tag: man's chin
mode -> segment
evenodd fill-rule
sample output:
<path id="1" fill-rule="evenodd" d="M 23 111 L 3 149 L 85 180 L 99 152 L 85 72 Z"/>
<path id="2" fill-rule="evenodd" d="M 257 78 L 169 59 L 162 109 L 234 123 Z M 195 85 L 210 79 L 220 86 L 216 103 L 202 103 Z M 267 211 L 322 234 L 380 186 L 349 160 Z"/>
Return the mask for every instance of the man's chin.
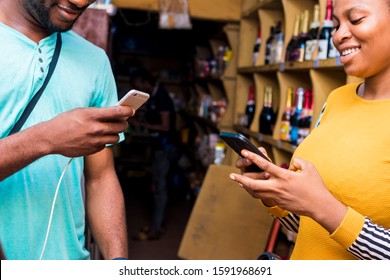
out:
<path id="1" fill-rule="evenodd" d="M 64 32 L 68 31 L 72 29 L 75 22 L 69 23 L 68 21 L 67 23 L 57 24 L 52 24 L 49 28 L 50 31 L 53 32 Z"/>

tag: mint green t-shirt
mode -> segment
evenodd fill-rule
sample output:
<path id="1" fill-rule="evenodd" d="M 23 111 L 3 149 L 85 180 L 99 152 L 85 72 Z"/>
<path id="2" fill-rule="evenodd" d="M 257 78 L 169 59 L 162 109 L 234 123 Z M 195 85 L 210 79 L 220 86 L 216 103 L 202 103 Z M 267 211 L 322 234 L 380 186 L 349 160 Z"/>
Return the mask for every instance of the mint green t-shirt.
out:
<path id="1" fill-rule="evenodd" d="M 8 259 L 39 259 L 43 246 L 56 187 L 62 172 L 70 159 L 59 155 L 50 155 L 39 159 L 0 183 L 0 240 Z M 57 66 L 47 87 L 22 129 L 53 118 L 60 113 L 79 107 L 107 107 L 117 103 L 117 91 L 109 60 L 104 51 L 90 43 L 72 31 L 62 33 L 62 47 Z M 5 138 L 33 95 L 41 86 L 46 76 L 55 47 L 57 34 L 53 34 L 37 43 L 0 22 L 0 138 Z M 61 185 L 55 207 L 51 229 L 43 259 L 89 259 L 89 253 L 84 246 L 85 215 L 83 195 L 83 157 L 74 159 L 66 172 Z"/>

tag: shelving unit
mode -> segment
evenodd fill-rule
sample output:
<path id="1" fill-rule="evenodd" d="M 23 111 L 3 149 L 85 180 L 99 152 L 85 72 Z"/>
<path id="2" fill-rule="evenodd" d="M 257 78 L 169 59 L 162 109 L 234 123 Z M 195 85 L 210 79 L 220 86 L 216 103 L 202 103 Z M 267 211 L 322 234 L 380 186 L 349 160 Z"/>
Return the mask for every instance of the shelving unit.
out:
<path id="1" fill-rule="evenodd" d="M 284 52 L 292 35 L 295 17 L 306 9 L 312 12 L 315 4 L 320 4 L 320 22 L 325 18 L 326 0 L 243 0 L 240 27 L 237 68 L 237 80 L 235 97 L 234 122 L 233 130 L 245 135 L 260 146 L 264 147 L 273 162 L 280 166 L 284 164 L 288 165 L 296 148 L 297 147 L 280 139 L 280 126 L 287 96 L 287 87 L 300 87 L 309 88 L 313 90 L 314 104 L 313 120 L 310 127 L 313 128 L 325 102 L 331 91 L 347 83 L 360 81 L 360 79 L 346 75 L 338 58 L 300 62 L 283 62 L 269 65 L 265 65 L 265 40 L 269 37 L 270 29 L 277 21 L 281 21 L 284 35 Z M 277 115 L 274 131 L 272 135 L 262 135 L 259 131 L 259 123 L 258 118 L 263 105 L 264 86 L 271 86 L 273 90 L 273 108 Z M 255 85 L 256 110 L 254 120 L 249 129 L 238 124 L 239 115 L 244 114 L 250 85 Z M 252 61 L 253 48 L 257 35 L 257 31 L 260 26 L 262 41 L 258 58 L 256 62 Z M 230 164 L 234 166 L 238 156 L 234 155 L 230 157 Z"/>
<path id="2" fill-rule="evenodd" d="M 232 52 L 232 57 L 221 75 L 216 77 L 197 78 L 195 81 L 195 90 L 200 95 L 208 94 L 214 100 L 226 99 L 227 103 L 226 112 L 220 122 L 215 124 L 222 129 L 231 128 L 233 122 L 235 103 L 234 105 L 235 97 L 236 78 L 237 68 L 236 69 L 237 61 L 238 40 L 239 28 L 238 24 L 228 23 L 223 28 L 223 34 L 216 34 L 214 38 L 210 38 L 208 46 L 198 46 L 197 48 L 198 56 L 203 59 L 212 56 L 216 57 L 217 55 L 219 46 L 229 46 Z"/>
<path id="3" fill-rule="evenodd" d="M 296 147 L 279 139 L 280 124 L 286 100 L 287 86 L 311 88 L 314 94 L 314 108 L 312 128 L 330 92 L 334 89 L 344 84 L 357 81 L 358 79 L 346 75 L 338 58 L 323 60 L 317 60 L 301 62 L 284 62 L 276 64 L 265 65 L 265 40 L 269 35 L 270 27 L 278 21 L 282 21 L 282 31 L 284 35 L 284 51 L 292 35 L 295 16 L 307 9 L 311 12 L 315 4 L 320 4 L 320 20 L 325 17 L 326 0 L 303 0 L 299 1 L 287 0 L 243 0 L 240 27 L 237 68 L 237 80 L 235 102 L 235 116 L 232 118 L 237 125 L 238 116 L 244 113 L 250 84 L 254 84 L 256 92 L 256 114 L 249 131 L 235 128 L 252 138 L 271 151 L 270 157 L 279 165 L 289 162 Z M 278 113 L 274 131 L 272 137 L 258 134 L 259 129 L 258 117 L 263 105 L 263 92 L 265 86 L 273 86 L 273 110 Z M 253 47 L 257 34 L 257 30 L 260 25 L 263 40 L 257 61 L 253 65 L 252 54 Z M 232 164 L 237 159 L 232 158 Z"/>

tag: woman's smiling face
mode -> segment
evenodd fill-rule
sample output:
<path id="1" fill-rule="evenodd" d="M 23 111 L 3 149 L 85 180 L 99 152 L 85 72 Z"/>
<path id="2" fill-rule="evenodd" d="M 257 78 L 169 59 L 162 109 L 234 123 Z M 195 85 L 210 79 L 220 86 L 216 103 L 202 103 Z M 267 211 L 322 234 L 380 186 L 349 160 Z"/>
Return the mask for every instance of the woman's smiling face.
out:
<path id="1" fill-rule="evenodd" d="M 350 75 L 364 78 L 373 76 L 383 71 L 390 71 L 390 5 L 387 0 L 335 0 L 334 5 L 333 18 L 335 27 L 333 35 L 333 43 L 340 53 L 340 59 L 347 74 Z"/>

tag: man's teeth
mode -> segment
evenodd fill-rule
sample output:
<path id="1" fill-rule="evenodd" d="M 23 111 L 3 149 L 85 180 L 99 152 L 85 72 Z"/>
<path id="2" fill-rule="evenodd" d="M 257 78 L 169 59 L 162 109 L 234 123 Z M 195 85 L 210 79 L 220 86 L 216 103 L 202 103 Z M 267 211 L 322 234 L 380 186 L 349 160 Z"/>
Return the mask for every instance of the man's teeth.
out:
<path id="1" fill-rule="evenodd" d="M 361 49 L 359 48 L 354 48 L 352 49 L 348 49 L 343 51 L 342 54 L 344 56 L 345 56 L 358 51 Z"/>

